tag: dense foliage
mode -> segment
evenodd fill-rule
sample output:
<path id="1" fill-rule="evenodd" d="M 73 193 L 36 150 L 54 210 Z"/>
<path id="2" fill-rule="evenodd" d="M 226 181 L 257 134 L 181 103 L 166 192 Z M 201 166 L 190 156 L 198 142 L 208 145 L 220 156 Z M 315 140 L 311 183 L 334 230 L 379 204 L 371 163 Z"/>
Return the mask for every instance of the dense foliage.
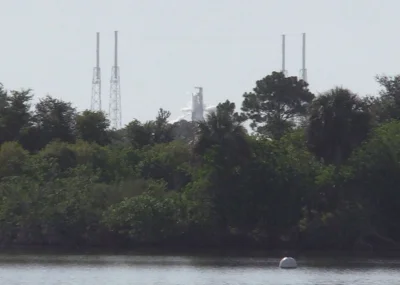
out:
<path id="1" fill-rule="evenodd" d="M 307 83 L 294 77 L 285 77 L 282 73 L 275 72 L 256 82 L 254 90 L 244 94 L 241 112 L 230 101 L 223 102 L 202 122 L 169 122 L 170 112 L 160 109 L 154 120 L 146 122 L 134 120 L 119 130 L 110 129 L 107 116 L 101 112 L 86 111 L 78 112 L 70 103 L 47 96 L 32 107 L 32 90 L 8 91 L 0 85 L 0 242 L 4 245 L 106 246 L 172 245 L 203 246 L 257 246 L 266 248 L 339 249 L 391 249 L 399 247 L 400 234 L 400 182 L 400 77 L 378 76 L 377 80 L 381 86 L 381 92 L 373 97 L 360 96 L 345 88 L 337 87 L 316 96 L 309 91 Z M 247 120 L 254 131 L 250 134 L 243 125 Z"/>

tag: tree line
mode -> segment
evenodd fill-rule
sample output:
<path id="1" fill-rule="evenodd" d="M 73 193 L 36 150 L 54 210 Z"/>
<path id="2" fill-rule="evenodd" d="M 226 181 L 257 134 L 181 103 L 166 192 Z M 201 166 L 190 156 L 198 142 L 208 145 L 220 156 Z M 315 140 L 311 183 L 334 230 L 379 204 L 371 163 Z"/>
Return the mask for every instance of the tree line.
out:
<path id="1" fill-rule="evenodd" d="M 255 87 L 244 95 L 240 110 L 228 100 L 219 104 L 215 111 L 199 122 L 182 121 L 170 123 L 170 112 L 160 109 L 154 120 L 143 122 L 135 119 L 119 130 L 111 129 L 107 116 L 103 112 L 86 111 L 78 112 L 71 103 L 47 96 L 34 105 L 32 90 L 8 91 L 0 84 L 0 244 L 5 245 L 74 246 L 139 246 L 146 245 L 216 247 L 257 247 L 269 249 L 286 248 L 314 250 L 325 249 L 352 249 L 371 250 L 399 248 L 400 236 L 400 181 L 400 76 L 376 76 L 381 91 L 375 96 L 361 96 L 344 87 L 336 87 L 317 95 L 311 92 L 307 83 L 295 77 L 288 77 L 279 72 L 274 72 L 255 82 Z M 243 126 L 250 121 L 251 132 Z"/>

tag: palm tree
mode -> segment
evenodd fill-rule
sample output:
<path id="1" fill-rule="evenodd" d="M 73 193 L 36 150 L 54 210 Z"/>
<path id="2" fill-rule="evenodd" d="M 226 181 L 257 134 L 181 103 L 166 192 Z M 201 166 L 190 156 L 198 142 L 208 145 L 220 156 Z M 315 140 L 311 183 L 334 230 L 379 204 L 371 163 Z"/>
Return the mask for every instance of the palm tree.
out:
<path id="1" fill-rule="evenodd" d="M 197 162 L 206 165 L 202 176 L 209 184 L 204 190 L 208 193 L 219 229 L 227 229 L 227 226 L 232 223 L 231 219 L 232 215 L 232 205 L 236 205 L 238 200 L 238 192 L 241 179 L 241 171 L 250 157 L 250 146 L 247 140 L 246 129 L 242 126 L 243 118 L 235 112 L 235 104 L 228 101 L 218 105 L 215 112 L 209 114 L 204 121 L 197 122 L 196 134 L 193 146 L 193 152 Z"/>
<path id="2" fill-rule="evenodd" d="M 231 102 L 227 101 L 218 105 L 215 112 L 208 114 L 205 121 L 201 121 L 197 122 L 196 138 L 194 142 L 193 150 L 196 155 L 204 155 L 209 150 L 213 148 L 218 148 L 219 157 L 225 162 L 230 161 L 230 163 L 237 163 L 249 156 L 249 145 L 246 138 L 247 132 L 242 124 L 244 120 L 239 114 L 235 113 L 235 104 Z"/>
<path id="3" fill-rule="evenodd" d="M 309 123 L 307 130 L 307 143 L 310 150 L 318 157 L 324 160 L 325 163 L 339 165 L 350 156 L 352 150 L 362 142 L 367 136 L 370 129 L 371 121 L 371 115 L 368 109 L 368 105 L 355 94 L 347 89 L 337 87 L 326 92 L 315 99 L 311 105 Z"/>

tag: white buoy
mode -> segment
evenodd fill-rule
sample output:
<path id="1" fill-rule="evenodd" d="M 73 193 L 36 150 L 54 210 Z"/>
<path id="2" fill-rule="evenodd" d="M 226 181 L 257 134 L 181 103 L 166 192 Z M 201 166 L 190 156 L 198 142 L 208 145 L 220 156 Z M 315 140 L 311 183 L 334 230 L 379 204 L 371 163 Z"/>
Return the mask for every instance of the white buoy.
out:
<path id="1" fill-rule="evenodd" d="M 279 266 L 280 268 L 285 269 L 292 269 L 297 268 L 297 263 L 295 259 L 291 257 L 285 257 L 280 261 Z"/>

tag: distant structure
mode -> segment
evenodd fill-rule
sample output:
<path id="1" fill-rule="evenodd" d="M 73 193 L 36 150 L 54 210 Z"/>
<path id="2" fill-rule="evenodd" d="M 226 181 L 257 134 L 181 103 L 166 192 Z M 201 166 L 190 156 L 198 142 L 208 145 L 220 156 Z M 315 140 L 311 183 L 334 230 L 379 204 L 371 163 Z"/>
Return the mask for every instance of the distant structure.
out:
<path id="1" fill-rule="evenodd" d="M 109 115 L 111 123 L 111 127 L 115 129 L 121 128 L 122 124 L 122 113 L 121 102 L 120 79 L 120 73 L 118 63 L 118 31 L 115 31 L 115 42 L 114 61 L 114 65 L 112 68 L 110 84 L 109 107 Z"/>
<path id="2" fill-rule="evenodd" d="M 302 68 L 300 72 L 301 74 L 300 76 L 303 81 L 308 82 L 307 74 L 306 63 L 306 35 L 307 34 L 303 33 L 302 48 Z"/>
<path id="3" fill-rule="evenodd" d="M 192 94 L 192 110 L 191 115 L 192 121 L 203 121 L 204 119 L 204 111 L 203 92 L 203 88 L 201 87 L 195 87 L 196 90 L 197 88 L 197 92 Z"/>
<path id="4" fill-rule="evenodd" d="M 92 89 L 91 100 L 91 108 L 89 108 L 93 111 L 100 111 L 102 110 L 101 97 L 101 78 L 100 59 L 99 55 L 100 39 L 100 34 L 101 33 L 97 32 L 96 41 L 96 65 L 93 69 Z"/>
<path id="5" fill-rule="evenodd" d="M 307 82 L 308 78 L 307 79 L 306 59 L 306 35 L 304 32 L 302 35 L 302 67 L 300 70 L 300 79 L 301 79 Z M 287 77 L 288 73 L 286 69 L 286 35 L 282 35 L 282 63 L 281 72 L 286 75 Z"/>
<path id="6" fill-rule="evenodd" d="M 285 56 L 286 52 L 285 47 L 285 35 L 282 35 L 282 68 L 281 72 L 286 76 L 287 76 L 287 71 L 285 65 Z"/>
<path id="7" fill-rule="evenodd" d="M 182 108 L 181 110 L 184 114 L 176 119 L 171 122 L 177 122 L 181 120 L 202 121 L 204 120 L 206 115 L 211 112 L 215 111 L 216 107 L 217 106 L 207 106 L 204 102 L 203 91 L 203 87 L 196 87 L 195 86 L 196 92 L 192 93 L 191 96 L 191 101 L 189 106 L 187 107 Z"/>

